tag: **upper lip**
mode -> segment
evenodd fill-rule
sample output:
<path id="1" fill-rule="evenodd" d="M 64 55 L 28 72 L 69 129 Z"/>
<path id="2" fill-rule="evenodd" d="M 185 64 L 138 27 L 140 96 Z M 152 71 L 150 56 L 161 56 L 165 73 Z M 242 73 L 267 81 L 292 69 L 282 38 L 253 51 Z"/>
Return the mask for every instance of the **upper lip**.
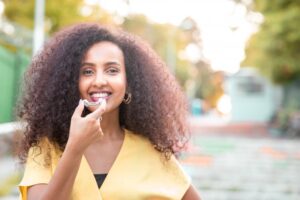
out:
<path id="1" fill-rule="evenodd" d="M 106 93 L 111 94 L 111 92 L 109 91 L 92 91 L 88 93 L 91 95 L 95 93 Z"/>

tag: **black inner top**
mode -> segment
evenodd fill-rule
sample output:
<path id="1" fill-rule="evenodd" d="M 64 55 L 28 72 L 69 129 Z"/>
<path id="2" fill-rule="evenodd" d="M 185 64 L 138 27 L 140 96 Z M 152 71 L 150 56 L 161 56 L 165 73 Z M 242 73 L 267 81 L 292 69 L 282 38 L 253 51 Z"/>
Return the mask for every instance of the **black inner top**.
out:
<path id="1" fill-rule="evenodd" d="M 94 174 L 94 176 L 96 180 L 98 187 L 99 188 L 100 188 L 104 181 L 107 175 L 108 174 Z"/>

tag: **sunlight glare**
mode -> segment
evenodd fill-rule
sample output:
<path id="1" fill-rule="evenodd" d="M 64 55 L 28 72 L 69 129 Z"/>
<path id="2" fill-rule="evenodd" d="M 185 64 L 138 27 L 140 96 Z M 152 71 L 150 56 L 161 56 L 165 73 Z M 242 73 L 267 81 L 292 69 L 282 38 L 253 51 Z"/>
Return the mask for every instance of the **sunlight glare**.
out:
<path id="1" fill-rule="evenodd" d="M 218 111 L 225 115 L 227 115 L 231 113 L 232 108 L 230 96 L 226 94 L 224 94 L 219 100 L 217 104 L 217 107 Z"/>

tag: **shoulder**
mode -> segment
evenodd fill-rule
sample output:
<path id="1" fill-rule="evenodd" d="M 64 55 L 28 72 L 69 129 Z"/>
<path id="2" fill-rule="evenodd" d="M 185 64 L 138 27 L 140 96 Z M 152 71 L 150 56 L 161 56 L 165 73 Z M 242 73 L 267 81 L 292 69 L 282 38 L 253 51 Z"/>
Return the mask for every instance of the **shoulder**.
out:
<path id="1" fill-rule="evenodd" d="M 179 173 L 182 173 L 183 176 L 188 177 L 185 173 L 179 162 L 174 155 L 171 155 L 169 159 L 166 159 L 164 155 L 160 152 L 155 149 L 153 144 L 149 141 L 149 139 L 141 135 L 138 135 L 131 132 L 127 132 L 126 136 L 127 138 L 127 142 L 126 146 L 127 153 L 130 153 L 130 155 L 128 154 L 132 159 L 135 158 L 140 161 L 142 161 L 145 163 L 149 163 L 151 167 L 152 168 L 156 167 L 160 169 L 167 169 L 171 171 L 175 171 Z"/>
<path id="2" fill-rule="evenodd" d="M 23 177 L 19 185 L 20 187 L 21 192 L 24 196 L 24 191 L 27 191 L 27 187 L 33 185 L 43 183 L 48 183 L 52 176 L 54 172 L 54 170 L 59 158 L 60 158 L 61 152 L 57 146 L 51 142 L 46 138 L 42 138 L 36 145 L 30 148 L 28 154 L 25 166 Z"/>
<path id="3" fill-rule="evenodd" d="M 124 131 L 126 132 L 126 136 L 130 142 L 137 143 L 143 145 L 149 145 L 152 146 L 150 145 L 154 146 L 150 143 L 149 139 L 144 136 L 141 135 L 128 130 Z"/>
<path id="4" fill-rule="evenodd" d="M 45 138 L 41 138 L 38 143 L 34 146 L 31 147 L 28 152 L 27 160 L 26 164 L 30 164 L 33 162 L 36 164 L 44 165 L 45 166 L 50 165 L 53 160 L 57 160 L 60 156 L 62 152 L 60 151 L 59 147 L 48 139 L 49 138 L 43 137 Z"/>
<path id="5" fill-rule="evenodd" d="M 163 154 L 155 149 L 153 144 L 145 137 L 135 134 L 131 132 L 126 132 L 126 142 L 124 152 L 125 152 L 123 166 L 125 169 L 129 169 L 135 174 L 131 179 L 137 179 L 137 182 L 141 182 L 140 177 L 143 177 L 143 181 L 144 185 L 150 185 L 155 182 L 156 187 L 163 188 L 167 186 L 174 189 L 174 193 L 178 198 L 178 196 L 182 197 L 187 190 L 190 185 L 191 181 L 190 177 L 186 173 L 179 162 L 173 154 L 170 159 L 166 159 Z M 132 163 L 140 163 L 137 165 Z"/>
<path id="6" fill-rule="evenodd" d="M 156 150 L 153 145 L 148 138 L 139 134 L 126 130 L 126 136 L 125 134 L 126 139 L 127 147 L 133 151 L 144 151 L 148 153 L 154 154 L 158 154 L 161 155 L 161 153 Z"/>

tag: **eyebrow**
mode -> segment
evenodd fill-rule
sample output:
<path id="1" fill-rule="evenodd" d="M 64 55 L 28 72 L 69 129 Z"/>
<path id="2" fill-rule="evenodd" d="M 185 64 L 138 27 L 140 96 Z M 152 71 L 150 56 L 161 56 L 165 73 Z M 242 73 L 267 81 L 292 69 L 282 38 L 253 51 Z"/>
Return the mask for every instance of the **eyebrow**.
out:
<path id="1" fill-rule="evenodd" d="M 85 62 L 81 64 L 81 67 L 86 66 L 96 66 L 94 65 L 96 64 Z"/>
<path id="2" fill-rule="evenodd" d="M 120 66 L 121 64 L 119 62 L 115 61 L 109 61 L 104 64 L 106 65 L 116 65 Z M 96 64 L 88 62 L 83 62 L 81 65 L 81 67 L 85 66 L 89 66 L 92 67 L 96 65 Z"/>

